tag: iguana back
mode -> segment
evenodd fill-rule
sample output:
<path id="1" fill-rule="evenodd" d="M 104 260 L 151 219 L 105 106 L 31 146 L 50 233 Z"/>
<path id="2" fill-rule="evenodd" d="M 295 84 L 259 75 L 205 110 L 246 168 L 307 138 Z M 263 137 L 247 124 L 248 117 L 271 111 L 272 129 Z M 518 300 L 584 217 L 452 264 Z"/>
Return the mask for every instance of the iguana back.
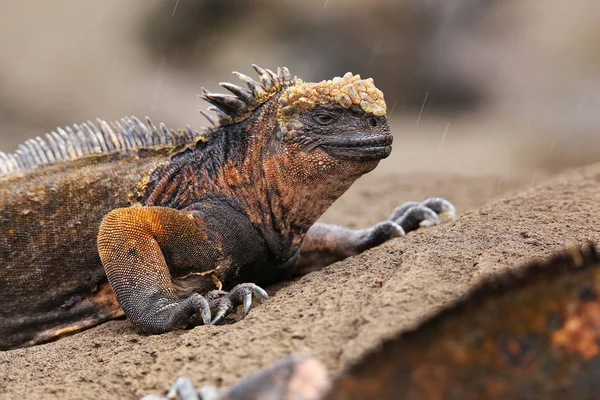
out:
<path id="1" fill-rule="evenodd" d="M 111 129 L 101 121 L 105 128 L 95 133 L 91 131 L 69 143 L 85 144 L 103 134 L 106 143 L 118 144 L 109 150 L 97 154 L 92 147 L 71 148 L 73 160 L 66 151 L 62 156 L 57 149 L 52 154 L 56 161 L 42 160 L 39 153 L 52 151 L 48 140 L 34 147 L 31 141 L 7 162 L 9 156 L 3 155 L 5 176 L 0 176 L 0 303 L 0 349 L 10 348 L 17 344 L 32 344 L 46 341 L 65 333 L 82 329 L 123 314 L 106 277 L 96 246 L 98 228 L 103 217 L 112 209 L 130 206 L 136 202 L 139 187 L 159 165 L 163 164 L 178 146 L 176 142 L 183 143 L 192 139 L 192 135 L 173 133 L 161 143 L 143 143 L 143 125 L 149 128 L 149 124 L 136 125 L 138 143 L 128 140 L 135 135 L 115 125 Z M 67 140 L 56 137 L 54 141 L 66 148 Z M 153 142 L 148 128 L 148 141 Z"/>

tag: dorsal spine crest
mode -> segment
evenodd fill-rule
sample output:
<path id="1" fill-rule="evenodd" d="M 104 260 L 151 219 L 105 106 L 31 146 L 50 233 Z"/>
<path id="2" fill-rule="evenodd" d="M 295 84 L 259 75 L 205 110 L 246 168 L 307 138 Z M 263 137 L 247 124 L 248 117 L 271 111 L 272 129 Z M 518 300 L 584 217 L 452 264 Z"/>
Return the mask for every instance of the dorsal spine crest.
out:
<path id="1" fill-rule="evenodd" d="M 73 161 L 87 156 L 118 153 L 134 153 L 141 149 L 157 148 L 167 146 L 177 146 L 192 142 L 201 134 L 192 130 L 189 126 L 184 130 L 176 131 L 168 129 L 164 124 L 160 124 L 159 132 L 150 119 L 146 117 L 146 124 L 134 116 L 123 118 L 119 121 L 111 123 L 98 119 L 96 124 L 90 121 L 81 124 L 58 128 L 52 132 L 45 134 L 45 138 L 37 137 L 26 141 L 18 147 L 15 153 L 11 154 L 0 152 L 0 176 L 4 176 L 29 171 L 41 166 L 45 166 L 63 162 Z"/>
<path id="2" fill-rule="evenodd" d="M 30 139 L 20 145 L 14 154 L 0 153 L 0 176 L 29 171 L 39 167 L 76 160 L 87 156 L 117 153 L 134 154 L 139 150 L 170 146 L 176 147 L 199 142 L 205 142 L 222 127 L 244 121 L 260 106 L 279 93 L 285 94 L 280 101 L 284 113 L 286 108 L 300 109 L 297 103 L 303 101 L 309 105 L 325 98 L 330 101 L 335 101 L 346 107 L 352 104 L 359 104 L 368 112 L 378 115 L 385 115 L 385 103 L 381 94 L 373 85 L 372 80 L 361 81 L 359 76 L 354 76 L 350 73 L 341 78 L 314 84 L 307 84 L 291 74 L 287 68 L 277 68 L 276 72 L 253 65 L 260 78 L 259 82 L 239 72 L 233 73 L 245 84 L 246 88 L 226 82 L 219 83 L 232 94 L 211 93 L 203 88 L 200 97 L 213 105 L 207 109 L 213 111 L 215 115 L 200 111 L 208 120 L 211 126 L 200 133 L 194 131 L 188 126 L 183 130 L 174 131 L 161 123 L 157 128 L 148 117 L 145 123 L 134 117 L 126 117 L 111 123 L 98 119 L 96 123 L 90 121 L 58 129 L 41 137 Z"/>

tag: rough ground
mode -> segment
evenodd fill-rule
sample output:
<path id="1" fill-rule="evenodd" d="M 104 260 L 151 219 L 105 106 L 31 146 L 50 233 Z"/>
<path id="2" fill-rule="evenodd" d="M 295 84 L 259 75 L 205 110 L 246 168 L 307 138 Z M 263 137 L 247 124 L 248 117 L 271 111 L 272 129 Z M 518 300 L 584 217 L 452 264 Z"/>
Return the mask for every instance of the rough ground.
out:
<path id="1" fill-rule="evenodd" d="M 395 205 L 410 199 L 422 199 L 431 195 L 445 196 L 456 204 L 462 214 L 458 220 L 437 228 L 416 232 L 292 282 L 268 289 L 272 299 L 257 306 L 244 320 L 228 325 L 203 327 L 156 336 L 140 335 L 126 320 L 114 321 L 46 345 L 0 353 L 0 398 L 137 398 L 143 394 L 165 392 L 178 375 L 191 376 L 197 385 L 210 384 L 226 386 L 290 352 L 312 353 L 321 359 L 334 374 L 384 337 L 415 324 L 461 294 L 483 275 L 515 267 L 528 260 L 545 256 L 569 244 L 591 240 L 600 242 L 600 164 L 564 173 L 530 188 L 530 179 L 503 179 L 500 188 L 496 177 L 475 178 L 440 174 L 410 176 L 397 173 L 389 165 L 360 180 L 325 216 L 323 220 L 359 227 L 367 226 L 385 217 Z"/>

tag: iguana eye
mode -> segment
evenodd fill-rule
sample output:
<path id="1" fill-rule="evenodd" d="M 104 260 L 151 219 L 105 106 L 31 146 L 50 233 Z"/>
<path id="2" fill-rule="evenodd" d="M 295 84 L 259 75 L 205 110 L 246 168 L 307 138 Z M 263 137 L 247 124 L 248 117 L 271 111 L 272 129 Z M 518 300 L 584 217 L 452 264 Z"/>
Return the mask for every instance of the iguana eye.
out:
<path id="1" fill-rule="evenodd" d="M 328 125 L 336 121 L 338 119 L 333 116 L 329 114 L 325 113 L 320 113 L 313 116 L 313 119 L 317 124 L 322 125 Z"/>

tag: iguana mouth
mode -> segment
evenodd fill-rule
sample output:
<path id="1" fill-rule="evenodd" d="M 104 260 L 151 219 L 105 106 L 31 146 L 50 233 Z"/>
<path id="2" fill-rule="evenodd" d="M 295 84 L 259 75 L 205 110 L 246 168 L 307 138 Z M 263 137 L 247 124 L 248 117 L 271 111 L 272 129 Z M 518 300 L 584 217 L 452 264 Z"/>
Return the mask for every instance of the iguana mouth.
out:
<path id="1" fill-rule="evenodd" d="M 329 154 L 335 157 L 340 158 L 358 159 L 367 161 L 372 160 L 377 160 L 385 158 L 391 153 L 393 137 L 391 134 L 365 137 L 341 138 L 335 140 L 329 141 L 320 145 L 321 148 Z"/>

